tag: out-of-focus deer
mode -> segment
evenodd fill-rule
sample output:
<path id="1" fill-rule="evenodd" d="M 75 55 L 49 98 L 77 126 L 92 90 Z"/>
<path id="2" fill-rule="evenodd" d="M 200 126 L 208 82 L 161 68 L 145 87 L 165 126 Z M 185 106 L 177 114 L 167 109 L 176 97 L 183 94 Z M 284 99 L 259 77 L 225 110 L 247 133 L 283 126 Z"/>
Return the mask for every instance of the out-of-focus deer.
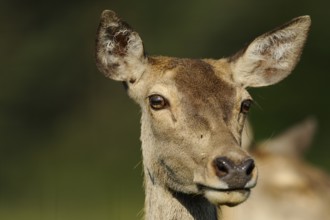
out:
<path id="1" fill-rule="evenodd" d="M 243 219 L 258 220 L 330 220 L 330 176 L 320 169 L 306 161 L 303 157 L 303 154 L 311 144 L 312 139 L 316 128 L 316 123 L 314 119 L 309 118 L 278 136 L 262 142 L 250 151 L 256 161 L 259 172 L 259 177 L 258 184 L 249 200 L 239 206 L 230 208 L 224 207 L 222 213 L 225 220 L 239 220 Z M 250 132 L 247 139 L 252 137 Z"/>

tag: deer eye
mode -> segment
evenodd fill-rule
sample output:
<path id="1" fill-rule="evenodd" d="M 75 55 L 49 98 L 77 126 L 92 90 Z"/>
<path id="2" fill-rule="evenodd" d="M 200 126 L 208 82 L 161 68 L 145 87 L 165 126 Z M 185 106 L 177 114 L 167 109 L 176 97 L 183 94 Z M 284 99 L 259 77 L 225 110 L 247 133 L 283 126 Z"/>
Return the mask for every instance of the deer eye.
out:
<path id="1" fill-rule="evenodd" d="M 167 101 L 163 96 L 155 94 L 156 95 L 153 95 L 149 96 L 149 101 L 150 107 L 154 110 L 159 110 L 163 109 L 168 106 L 168 102 Z"/>
<path id="2" fill-rule="evenodd" d="M 253 101 L 251 99 L 247 99 L 245 100 L 241 103 L 241 107 L 240 112 L 244 114 L 247 114 L 249 112 L 251 105 L 252 107 Z"/>

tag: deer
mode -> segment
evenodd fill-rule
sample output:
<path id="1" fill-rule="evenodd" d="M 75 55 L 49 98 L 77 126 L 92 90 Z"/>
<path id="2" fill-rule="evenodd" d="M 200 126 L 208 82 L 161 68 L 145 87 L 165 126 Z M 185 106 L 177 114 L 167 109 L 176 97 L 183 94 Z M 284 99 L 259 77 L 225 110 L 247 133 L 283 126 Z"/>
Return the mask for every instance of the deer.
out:
<path id="1" fill-rule="evenodd" d="M 256 185 L 258 173 L 254 160 L 241 146 L 241 135 L 247 114 L 253 102 L 251 97 L 247 91 L 247 87 L 260 87 L 274 84 L 289 76 L 299 60 L 310 28 L 311 20 L 309 16 L 298 17 L 278 28 L 259 36 L 246 47 L 232 56 L 219 59 L 194 59 L 147 55 L 140 35 L 113 11 L 106 10 L 102 12 L 97 30 L 95 55 L 97 68 L 108 78 L 123 82 L 129 97 L 133 99 L 141 108 L 141 143 L 145 193 L 144 218 L 148 220 L 176 219 L 185 220 L 217 220 L 222 218 L 218 214 L 219 205 L 235 206 L 245 201 L 249 196 L 252 188 Z"/>
<path id="2" fill-rule="evenodd" d="M 273 138 L 259 142 L 255 146 L 246 141 L 245 146 L 253 156 L 258 166 L 259 175 L 258 186 L 254 189 L 251 197 L 245 203 L 233 208 L 223 207 L 221 211 L 224 219 L 237 220 L 243 219 L 258 220 L 284 220 L 306 220 L 315 219 L 330 220 L 330 212 L 329 208 L 330 200 L 330 175 L 318 167 L 305 160 L 303 156 L 310 146 L 312 142 L 317 126 L 315 118 L 308 118 L 291 127 Z M 245 140 L 251 139 L 252 133 L 247 130 L 248 136 Z"/>

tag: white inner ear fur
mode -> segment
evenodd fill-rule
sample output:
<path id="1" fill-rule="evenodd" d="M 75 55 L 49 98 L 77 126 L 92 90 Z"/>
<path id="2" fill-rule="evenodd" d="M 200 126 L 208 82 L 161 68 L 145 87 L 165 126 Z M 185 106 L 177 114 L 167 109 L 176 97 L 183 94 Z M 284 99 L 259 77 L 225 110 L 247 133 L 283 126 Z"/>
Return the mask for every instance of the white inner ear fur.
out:
<path id="1" fill-rule="evenodd" d="M 102 13 L 100 26 L 98 32 L 97 51 L 96 55 L 98 68 L 108 77 L 114 80 L 135 82 L 139 79 L 146 68 L 147 64 L 147 59 L 144 55 L 144 50 L 142 41 L 139 34 L 123 23 L 121 21 L 112 11 L 105 11 Z"/>
<path id="2" fill-rule="evenodd" d="M 147 60 L 144 56 L 144 50 L 142 41 L 140 37 L 136 32 L 132 32 L 130 36 L 129 37 L 127 44 L 127 52 L 126 56 L 122 57 L 123 58 L 117 57 L 117 58 L 119 65 L 118 71 L 122 74 L 121 80 L 126 81 L 137 81 L 141 76 L 145 70 L 147 65 Z"/>
<path id="3" fill-rule="evenodd" d="M 116 48 L 116 42 L 113 40 L 109 40 L 106 44 L 106 53 L 103 57 L 103 61 L 104 65 L 117 64 L 117 69 L 113 72 L 106 75 L 114 80 L 123 81 L 135 81 L 139 79 L 145 70 L 146 66 L 146 60 L 144 56 L 144 52 L 142 40 L 136 32 L 132 32 L 128 39 L 126 53 L 124 56 L 117 55 L 111 52 Z M 115 35 L 124 34 L 125 35 L 129 30 L 121 30 Z"/>
<path id="4" fill-rule="evenodd" d="M 231 66 L 233 73 L 233 78 L 235 82 L 245 87 L 257 87 L 270 85 L 278 82 L 290 74 L 297 63 L 300 57 L 304 43 L 306 39 L 310 24 L 310 19 L 307 15 L 294 20 L 290 23 L 277 30 L 262 35 L 254 40 L 247 48 L 242 55 L 232 62 Z"/>

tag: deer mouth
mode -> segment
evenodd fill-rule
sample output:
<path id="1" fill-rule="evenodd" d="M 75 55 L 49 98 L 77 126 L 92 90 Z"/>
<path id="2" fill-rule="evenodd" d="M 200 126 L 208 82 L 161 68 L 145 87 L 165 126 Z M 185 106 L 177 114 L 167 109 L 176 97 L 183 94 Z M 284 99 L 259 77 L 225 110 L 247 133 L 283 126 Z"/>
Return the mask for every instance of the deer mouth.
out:
<path id="1" fill-rule="evenodd" d="M 194 178 L 193 181 L 197 186 L 200 192 L 212 203 L 216 205 L 223 205 L 234 206 L 239 204 L 245 201 L 249 197 L 251 189 L 256 185 L 257 181 L 257 170 L 254 164 L 254 161 L 250 158 L 241 161 L 244 162 L 236 162 L 226 157 L 217 157 L 211 161 L 206 169 L 196 170 L 194 174 Z"/>
<path id="2" fill-rule="evenodd" d="M 195 179 L 195 183 L 196 183 L 199 190 L 204 196 L 207 199 L 214 205 L 221 205 L 234 206 L 239 204 L 245 201 L 249 197 L 251 190 L 256 184 L 256 178 L 253 178 L 248 181 L 242 181 L 238 180 L 230 182 L 223 181 L 219 180 L 215 181 L 206 180 L 202 181 L 197 179 Z"/>
<path id="3" fill-rule="evenodd" d="M 247 187 L 229 188 L 216 188 L 204 185 L 199 184 L 198 187 L 199 189 L 208 200 L 212 203 L 216 205 L 220 205 L 235 206 L 243 202 L 249 197 L 251 189 L 251 187 Z"/>
<path id="4" fill-rule="evenodd" d="M 200 190 L 205 191 L 210 191 L 227 192 L 236 192 L 243 191 L 241 192 L 249 191 L 252 189 L 248 187 L 231 188 L 217 188 L 209 186 L 199 184 L 198 187 Z"/>

